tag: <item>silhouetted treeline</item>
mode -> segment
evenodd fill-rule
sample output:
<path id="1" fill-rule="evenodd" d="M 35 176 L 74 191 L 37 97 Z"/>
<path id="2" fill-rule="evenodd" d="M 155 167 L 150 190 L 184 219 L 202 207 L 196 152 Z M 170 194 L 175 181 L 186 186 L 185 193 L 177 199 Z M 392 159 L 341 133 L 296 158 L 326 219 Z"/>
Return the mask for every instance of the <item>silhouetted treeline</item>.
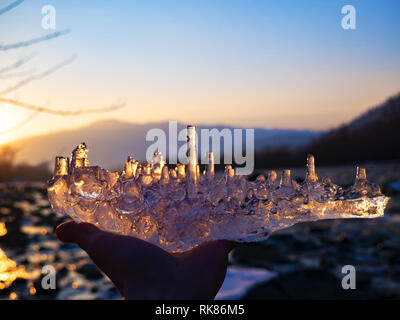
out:
<path id="1" fill-rule="evenodd" d="M 314 154 L 318 165 L 352 164 L 362 162 L 371 161 L 400 160 L 400 94 L 389 99 L 381 105 L 370 110 L 347 125 L 343 125 L 336 129 L 330 131 L 313 141 L 305 147 L 299 148 L 294 150 L 284 147 L 276 149 L 268 149 L 255 154 L 255 164 L 256 168 L 275 168 L 300 166 L 305 165 L 305 160 L 308 153 Z"/>
<path id="2" fill-rule="evenodd" d="M 9 146 L 4 146 L 0 148 L 0 182 L 19 181 L 44 181 L 49 179 L 52 175 L 48 167 L 48 163 L 44 163 L 36 166 L 32 166 L 23 164 L 17 165 L 14 164 L 15 155 L 18 151 Z"/>

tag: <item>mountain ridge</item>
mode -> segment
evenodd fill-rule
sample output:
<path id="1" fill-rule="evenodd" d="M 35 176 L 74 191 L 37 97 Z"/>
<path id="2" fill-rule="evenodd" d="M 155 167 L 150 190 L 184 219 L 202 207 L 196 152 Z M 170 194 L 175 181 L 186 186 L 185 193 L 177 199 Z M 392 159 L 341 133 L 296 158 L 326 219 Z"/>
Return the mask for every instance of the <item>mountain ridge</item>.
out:
<path id="1" fill-rule="evenodd" d="M 300 166 L 304 163 L 306 155 L 310 153 L 315 155 L 317 163 L 321 165 L 355 164 L 362 162 L 400 160 L 400 93 L 389 98 L 380 104 L 373 107 L 351 121 L 326 132 L 320 136 L 314 139 L 304 146 L 299 147 L 294 150 L 290 150 L 283 148 L 274 149 L 268 148 L 257 153 L 255 157 L 256 167 L 260 168 L 273 167 L 289 167 Z"/>
<path id="2" fill-rule="evenodd" d="M 69 156 L 74 147 L 81 142 L 86 142 L 90 148 L 89 158 L 92 164 L 98 164 L 106 168 L 113 169 L 118 166 L 122 165 L 128 155 L 132 155 L 138 160 L 145 160 L 145 150 L 153 142 L 146 142 L 145 137 L 148 130 L 155 128 L 159 128 L 163 130 L 168 134 L 168 121 L 145 123 L 143 124 L 126 122 L 114 119 L 107 119 L 91 123 L 85 126 L 79 128 L 62 130 L 22 139 L 12 142 L 13 146 L 18 150 L 16 157 L 16 163 L 26 163 L 31 165 L 35 165 L 46 162 L 51 166 L 55 156 Z M 281 145 L 285 145 L 292 148 L 304 145 L 316 137 L 322 134 L 321 131 L 286 129 L 271 129 L 255 128 L 255 146 L 256 150 L 260 150 L 266 146 L 276 147 Z M 197 127 L 209 129 L 214 128 L 219 130 L 226 128 L 232 129 L 241 127 L 236 127 L 220 125 L 200 125 Z M 183 124 L 178 122 L 178 131 L 186 127 Z"/>

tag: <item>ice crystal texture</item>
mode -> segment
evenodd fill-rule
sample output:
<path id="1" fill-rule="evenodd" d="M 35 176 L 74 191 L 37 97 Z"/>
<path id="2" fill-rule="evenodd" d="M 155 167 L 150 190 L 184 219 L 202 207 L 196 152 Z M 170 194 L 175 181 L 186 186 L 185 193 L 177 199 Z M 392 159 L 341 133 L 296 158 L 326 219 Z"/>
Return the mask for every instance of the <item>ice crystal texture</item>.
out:
<path id="1" fill-rule="evenodd" d="M 215 175 L 213 154 L 209 152 L 209 160 L 205 171 L 201 176 L 198 164 L 194 137 L 196 133 L 195 127 L 188 126 L 188 165 L 178 164 L 175 169 L 170 169 L 166 166 L 161 154 L 155 154 L 152 163 L 141 164 L 129 157 L 125 164 L 122 174 L 105 170 L 97 166 L 89 166 L 87 146 L 82 142 L 73 152 L 71 159 L 57 156 L 54 177 L 48 184 L 48 194 L 52 207 L 56 212 L 68 215 L 77 222 L 86 222 L 94 224 L 103 230 L 136 237 L 152 243 L 170 252 L 183 252 L 205 241 L 222 239 L 247 242 L 264 240 L 274 231 L 289 227 L 299 222 L 341 218 L 371 218 L 383 216 L 385 208 L 389 198 L 381 193 L 379 186 L 367 181 L 365 169 L 358 167 L 354 185 L 346 189 L 332 183 L 329 178 L 319 180 L 314 167 L 314 157 L 310 154 L 307 159 L 307 168 L 305 180 L 300 184 L 290 178 L 290 170 L 284 170 L 278 179 L 275 171 L 270 171 L 266 177 L 261 175 L 254 181 L 250 181 L 244 176 L 235 175 L 234 170 L 230 165 L 226 166 L 224 175 L 219 178 Z"/>

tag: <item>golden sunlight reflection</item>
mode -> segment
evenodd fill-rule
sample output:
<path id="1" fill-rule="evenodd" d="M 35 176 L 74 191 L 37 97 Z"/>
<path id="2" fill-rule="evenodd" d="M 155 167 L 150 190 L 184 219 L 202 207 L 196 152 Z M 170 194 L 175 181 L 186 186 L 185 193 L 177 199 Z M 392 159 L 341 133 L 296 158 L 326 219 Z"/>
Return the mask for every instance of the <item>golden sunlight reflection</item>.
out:
<path id="1" fill-rule="evenodd" d="M 4 289 L 8 287 L 18 278 L 29 279 L 30 275 L 26 270 L 24 266 L 17 266 L 16 262 L 9 258 L 7 256 L 4 251 L 0 247 L 0 290 Z M 7 230 L 4 222 L 0 222 L 0 236 L 3 236 L 7 234 Z M 14 297 L 10 295 L 10 299 L 17 299 L 16 293 Z"/>
<path id="2" fill-rule="evenodd" d="M 16 262 L 7 257 L 4 251 L 0 248 L 0 290 L 9 287 L 12 283 L 14 281 L 18 278 L 29 279 L 30 274 L 26 270 L 24 266 L 17 266 Z"/>
<path id="3" fill-rule="evenodd" d="M 0 222 L 0 237 L 5 236 L 7 234 L 7 230 L 4 222 Z"/>
<path id="4" fill-rule="evenodd" d="M 10 300 L 14 300 L 18 299 L 18 295 L 14 292 L 12 292 L 11 294 L 10 292 L 9 298 Z"/>

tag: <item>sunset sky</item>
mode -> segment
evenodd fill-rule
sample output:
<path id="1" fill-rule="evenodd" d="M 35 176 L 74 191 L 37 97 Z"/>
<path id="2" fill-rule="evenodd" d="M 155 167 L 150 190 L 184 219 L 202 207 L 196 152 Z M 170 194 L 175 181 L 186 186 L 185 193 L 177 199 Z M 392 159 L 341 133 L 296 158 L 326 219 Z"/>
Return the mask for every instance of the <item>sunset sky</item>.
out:
<path id="1" fill-rule="evenodd" d="M 41 29 L 42 5 L 51 4 L 56 8 L 57 30 L 72 29 L 70 34 L 39 44 L 20 49 L 0 51 L 0 69 L 22 57 L 34 55 L 30 62 L 12 73 L 39 73 L 76 54 L 77 60 L 43 79 L 37 80 L 4 96 L 25 102 L 60 109 L 102 108 L 119 101 L 126 101 L 126 107 L 115 112 L 75 117 L 64 117 L 41 114 L 20 129 L 0 135 L 0 143 L 23 137 L 66 128 L 78 127 L 97 120 L 110 118 L 139 123 L 174 120 L 195 124 L 222 124 L 246 127 L 317 129 L 327 129 L 350 120 L 364 111 L 400 91 L 400 0 L 364 0 L 360 1 L 310 0 L 299 1 L 235 0 L 157 1 L 53 0 L 40 1 L 31 0 L 0 16 L 0 44 L 6 44 L 48 34 L 49 30 Z M 31 115 L 30 111 L 7 105 L 0 105 L 0 132 L 13 127 Z M 341 7 L 351 3 L 356 9 L 356 30 L 344 30 L 341 26 Z M 22 80 L 23 76 L 15 78 L 0 78 L 0 90 L 5 89 Z M 1 8 L 13 1 L 1 1 Z"/>

